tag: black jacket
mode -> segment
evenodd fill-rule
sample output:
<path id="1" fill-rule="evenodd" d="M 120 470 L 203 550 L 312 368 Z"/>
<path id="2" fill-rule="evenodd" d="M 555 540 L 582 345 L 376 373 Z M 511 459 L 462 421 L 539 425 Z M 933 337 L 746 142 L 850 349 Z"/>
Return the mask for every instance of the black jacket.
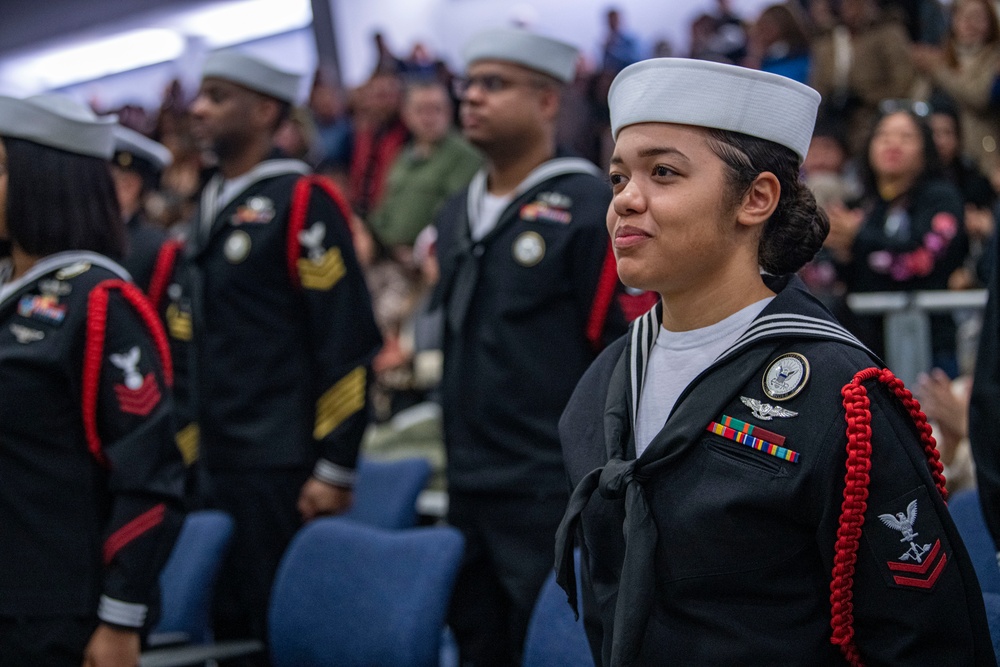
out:
<path id="1" fill-rule="evenodd" d="M 0 526 L 0 616 L 98 615 L 107 622 L 134 627 L 142 626 L 162 568 L 180 525 L 184 470 L 174 437 L 169 363 L 161 327 L 136 286 L 121 280 L 124 270 L 101 255 L 71 251 L 46 257 L 18 280 L 0 289 Z"/>
<path id="2" fill-rule="evenodd" d="M 249 175 L 251 183 L 214 214 L 219 178 L 206 184 L 198 220 L 186 244 L 177 286 L 168 288 L 167 322 L 174 333 L 192 335 L 191 391 L 201 435 L 201 458 L 208 469 L 241 469 L 316 465 L 316 476 L 333 483 L 349 483 L 367 420 L 368 367 L 381 342 L 373 316 L 368 290 L 354 254 L 346 209 L 333 199 L 340 196 L 305 176 L 305 164 L 289 160 L 270 160 L 260 163 Z M 301 230 L 291 227 L 293 207 L 300 213 Z"/>
<path id="3" fill-rule="evenodd" d="M 793 277 L 790 284 L 771 284 L 778 293 L 739 340 L 684 391 L 666 424 L 639 459 L 634 459 L 632 379 L 641 387 L 641 359 L 659 330 L 659 309 L 637 320 L 629 337 L 608 348 L 582 379 L 561 420 L 560 430 L 570 481 L 578 486 L 560 530 L 557 556 L 561 582 L 572 581 L 572 543 L 580 528 L 588 635 L 599 664 L 760 665 L 846 665 L 833 636 L 855 646 L 866 665 L 995 665 L 981 594 L 973 567 L 938 490 L 940 464 L 925 452 L 908 410 L 892 394 L 901 388 Z M 791 353 L 807 359 L 809 373 L 796 394 L 776 399 L 765 395 L 765 372 Z M 849 413 L 855 426 L 852 483 L 845 498 Z M 850 391 L 843 391 L 860 371 L 871 368 Z M 870 455 L 865 455 L 865 429 L 870 424 Z M 863 516 L 859 537 L 851 530 Z M 841 516 L 845 505 L 858 514 Z"/>
<path id="4" fill-rule="evenodd" d="M 435 300 L 446 308 L 442 392 L 449 489 L 457 492 L 526 495 L 565 494 L 565 478 L 557 432 L 557 420 L 576 383 L 603 346 L 626 328 L 616 298 L 619 283 L 604 222 L 611 191 L 594 173 L 597 169 L 578 159 L 554 159 L 534 172 L 535 180 L 507 206 L 494 229 L 477 243 L 469 238 L 469 189 L 446 203 L 438 217 L 438 256 L 442 273 Z M 469 188 L 485 187 L 482 171 Z"/>

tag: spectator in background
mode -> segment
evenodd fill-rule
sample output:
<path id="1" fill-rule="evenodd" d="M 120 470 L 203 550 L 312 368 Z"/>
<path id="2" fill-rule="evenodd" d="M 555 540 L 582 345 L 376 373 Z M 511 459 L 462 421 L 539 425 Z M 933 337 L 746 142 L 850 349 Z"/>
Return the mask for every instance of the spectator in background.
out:
<path id="1" fill-rule="evenodd" d="M 402 98 L 402 81 L 398 75 L 389 73 L 376 73 L 358 92 L 358 106 L 354 120 L 355 129 L 349 176 L 350 200 L 355 212 L 364 219 L 380 204 L 389 169 L 408 139 L 409 134 L 400 117 Z"/>
<path id="2" fill-rule="evenodd" d="M 810 47 L 802 16 L 794 4 L 777 4 L 765 8 L 748 31 L 747 55 L 742 64 L 747 67 L 781 75 L 805 84 L 809 79 L 810 56 Z"/>
<path id="3" fill-rule="evenodd" d="M 114 127 L 115 150 L 110 167 L 119 206 L 128 234 L 128 248 L 123 264 L 135 282 L 144 292 L 148 292 L 156 261 L 161 246 L 166 239 L 165 231 L 149 221 L 145 209 L 146 200 L 158 188 L 161 172 L 172 163 L 171 153 L 166 147 L 127 127 L 119 125 Z"/>
<path id="4" fill-rule="evenodd" d="M 316 126 L 309 111 L 303 107 L 293 107 L 290 111 L 288 116 L 282 123 L 275 135 L 274 142 L 276 147 L 289 157 L 297 159 L 307 163 L 312 167 L 316 167 L 320 163 L 321 150 Z"/>
<path id="5" fill-rule="evenodd" d="M 721 55 L 726 62 L 733 63 L 740 63 L 747 56 L 747 32 L 743 19 L 733 11 L 729 0 L 716 0 L 717 10 L 714 16 L 716 23 L 715 34 L 713 40 L 715 51 Z"/>
<path id="6" fill-rule="evenodd" d="M 606 15 L 608 33 L 603 45 L 602 56 L 602 69 L 614 75 L 624 68 L 640 59 L 638 38 L 621 27 L 621 15 L 618 8 L 610 8 Z"/>
<path id="7" fill-rule="evenodd" d="M 433 223 L 435 214 L 446 200 L 467 185 L 482 163 L 482 156 L 453 129 L 451 102 L 447 91 L 435 80 L 410 84 L 405 95 L 402 117 L 413 138 L 394 161 L 387 180 L 385 198 L 369 220 L 368 226 L 385 252 L 385 256 L 368 268 L 367 275 L 377 319 L 385 344 L 374 363 L 376 378 L 375 406 L 377 419 L 382 420 L 406 406 L 412 378 L 408 372 L 411 350 L 403 350 L 400 339 L 401 331 L 414 315 L 425 289 L 418 265 L 413 262 L 413 246 L 421 231 Z"/>
<path id="8" fill-rule="evenodd" d="M 818 206 L 824 210 L 854 204 L 861 195 L 861 186 L 858 179 L 856 166 L 850 158 L 845 134 L 841 123 L 835 119 L 820 117 L 817 121 L 807 154 L 801 166 L 802 181 L 812 191 Z M 844 300 L 846 289 L 842 280 L 838 279 L 836 265 L 829 249 L 821 248 L 814 258 L 801 269 L 799 274 L 813 295 L 820 299 L 835 315 L 844 316 L 846 307 Z"/>
<path id="9" fill-rule="evenodd" d="M 912 58 L 918 70 L 928 78 L 934 87 L 945 92 L 958 103 L 963 134 L 962 151 L 974 159 L 982 171 L 988 174 L 1000 167 L 1000 116 L 989 104 L 991 90 L 1000 65 L 1000 25 L 995 7 L 991 0 L 955 0 L 951 10 L 951 28 L 943 50 L 932 46 L 920 45 L 912 47 Z"/>
<path id="10" fill-rule="evenodd" d="M 885 98 L 908 98 L 915 80 L 915 71 L 910 60 L 910 42 L 905 30 L 900 24 L 884 18 L 875 0 L 841 0 L 839 22 L 833 29 L 817 37 L 813 44 L 811 85 L 825 98 L 821 113 L 843 116 L 847 124 L 848 139 L 852 154 L 863 154 L 866 138 L 878 115 L 878 104 Z"/>
<path id="11" fill-rule="evenodd" d="M 405 70 L 405 63 L 391 51 L 382 32 L 376 31 L 372 36 L 376 57 L 376 64 L 372 76 L 383 74 L 401 75 Z"/>
<path id="12" fill-rule="evenodd" d="M 972 378 L 966 371 L 954 380 L 938 368 L 928 373 L 920 375 L 915 393 L 925 414 L 931 423 L 946 481 L 946 487 L 950 493 L 975 486 L 975 469 L 969 442 L 968 420 Z"/>
<path id="13" fill-rule="evenodd" d="M 949 288 L 954 289 L 966 289 L 985 284 L 988 270 L 985 264 L 987 256 L 985 251 L 994 228 L 993 210 L 997 197 L 988 180 L 979 170 L 974 161 L 961 152 L 961 126 L 959 114 L 953 105 L 942 99 L 934 100 L 929 120 L 936 148 L 941 159 L 945 178 L 958 188 L 965 206 L 964 225 L 969 238 L 970 250 L 964 264 L 953 273 L 949 280 Z"/>
<path id="14" fill-rule="evenodd" d="M 883 105 L 887 112 L 877 124 L 866 152 L 864 183 L 865 191 L 860 207 L 851 209 L 839 206 L 828 207 L 831 226 L 826 245 L 835 257 L 848 290 L 857 292 L 946 289 L 949 276 L 961 265 L 968 250 L 968 243 L 962 224 L 963 208 L 961 196 L 955 187 L 943 179 L 940 162 L 926 119 L 901 102 Z M 950 314 L 931 316 L 931 340 L 934 365 L 944 370 L 953 378 L 957 373 L 955 326 Z M 881 357 L 884 350 L 880 317 L 858 318 L 856 334 Z"/>
<path id="15" fill-rule="evenodd" d="M 410 251 L 418 234 L 434 221 L 434 215 L 447 198 L 465 187 L 482 162 L 482 156 L 454 130 L 451 121 L 453 113 L 448 92 L 437 81 L 416 82 L 407 87 L 402 110 L 402 119 L 411 136 L 410 141 L 392 164 L 386 183 L 384 198 L 367 223 L 377 239 L 396 258 L 408 263 Z"/>
<path id="16" fill-rule="evenodd" d="M 323 75 L 321 71 L 317 71 L 310 94 L 308 105 L 318 135 L 319 149 L 321 154 L 318 169 L 325 173 L 333 172 L 346 175 L 348 171 L 352 149 L 353 131 L 352 119 L 347 109 L 343 92 Z"/>

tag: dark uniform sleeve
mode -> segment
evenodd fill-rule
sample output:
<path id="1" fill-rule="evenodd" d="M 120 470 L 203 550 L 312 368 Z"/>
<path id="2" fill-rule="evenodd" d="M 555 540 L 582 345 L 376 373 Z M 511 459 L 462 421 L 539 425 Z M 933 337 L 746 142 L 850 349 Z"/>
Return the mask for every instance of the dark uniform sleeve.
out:
<path id="1" fill-rule="evenodd" d="M 847 638 L 852 631 L 854 643 L 865 665 L 996 665 L 982 597 L 971 561 L 932 477 L 926 454 L 909 415 L 885 387 L 871 380 L 865 383 L 870 404 L 870 469 L 865 476 L 862 464 L 850 476 L 855 482 L 845 483 L 845 457 L 842 450 L 829 467 L 837 472 L 828 494 L 826 515 L 820 527 L 821 551 L 832 574 L 833 637 Z M 859 532 L 840 516 L 845 507 L 863 512 L 864 520 Z M 849 568 L 851 545 L 856 545 L 856 567 Z M 856 496 L 850 492 L 867 485 L 867 494 Z"/>
<path id="2" fill-rule="evenodd" d="M 985 519 L 995 544 L 1000 552 L 1000 439 L 996 416 L 1000 411 L 1000 270 L 1000 264 L 997 260 L 1000 235 L 994 234 L 990 250 L 993 260 L 987 285 L 989 296 L 982 325 L 972 391 L 969 421 L 969 437 L 975 462 L 980 501 Z"/>
<path id="3" fill-rule="evenodd" d="M 84 422 L 96 425 L 96 437 L 87 438 L 95 457 L 105 466 L 111 505 L 102 550 L 105 567 L 104 587 L 98 613 L 101 621 L 134 629 L 143 626 L 160 571 L 169 555 L 181 524 L 184 467 L 174 439 L 174 425 L 168 371 L 164 366 L 156 337 L 166 340 L 150 306 L 147 320 L 141 317 L 136 308 L 118 289 L 107 290 L 106 310 L 102 317 L 100 304 L 90 300 L 88 347 L 85 351 L 85 364 L 99 365 L 99 382 L 96 387 L 96 405 L 88 406 L 86 373 L 84 383 Z M 95 327 L 104 322 L 103 345 L 92 346 Z"/>
<path id="4" fill-rule="evenodd" d="M 374 319 L 369 292 L 354 253 L 350 230 L 341 210 L 327 193 L 318 187 L 313 187 L 303 228 L 291 243 L 298 246 L 295 270 L 301 289 L 310 354 L 315 405 L 314 437 L 318 446 L 319 458 L 314 469 L 314 476 L 327 483 L 348 487 L 353 484 L 355 467 L 361 440 L 368 421 L 367 401 L 371 361 L 381 345 L 381 339 Z"/>

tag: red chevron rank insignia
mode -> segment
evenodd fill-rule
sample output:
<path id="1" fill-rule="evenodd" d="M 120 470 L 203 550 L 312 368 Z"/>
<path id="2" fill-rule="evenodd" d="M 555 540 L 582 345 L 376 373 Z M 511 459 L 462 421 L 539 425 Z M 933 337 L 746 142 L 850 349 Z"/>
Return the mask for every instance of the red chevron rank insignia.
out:
<path id="1" fill-rule="evenodd" d="M 868 531 L 876 551 L 886 560 L 884 574 L 887 581 L 893 587 L 913 589 L 930 592 L 946 568 L 949 558 L 946 545 L 939 536 L 942 531 L 925 488 L 921 488 L 892 501 L 884 508 L 891 511 L 876 514 L 878 520 Z M 926 508 L 923 515 L 918 515 L 921 508 Z"/>
<path id="2" fill-rule="evenodd" d="M 119 403 L 119 407 L 122 412 L 143 417 L 149 414 L 160 402 L 161 396 L 154 375 L 150 372 L 143 379 L 141 384 L 135 390 L 123 384 L 115 384 L 114 389 Z"/>

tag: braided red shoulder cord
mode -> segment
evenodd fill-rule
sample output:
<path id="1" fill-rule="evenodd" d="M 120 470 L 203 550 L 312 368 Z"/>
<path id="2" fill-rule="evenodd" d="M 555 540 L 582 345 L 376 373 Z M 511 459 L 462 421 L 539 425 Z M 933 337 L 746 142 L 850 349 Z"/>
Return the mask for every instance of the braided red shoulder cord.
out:
<path id="1" fill-rule="evenodd" d="M 173 273 L 177 255 L 183 246 L 182 242 L 178 240 L 167 240 L 161 247 L 158 253 L 148 289 L 148 298 L 155 309 L 159 309 L 169 281 Z"/>
<path id="2" fill-rule="evenodd" d="M 352 222 L 352 213 L 347 201 L 331 179 L 321 176 L 313 174 L 301 177 L 294 186 L 289 215 L 288 232 L 286 244 L 288 272 L 292 284 L 296 286 L 300 285 L 298 270 L 298 261 L 301 251 L 299 237 L 299 233 L 304 229 L 310 195 L 313 186 L 319 187 L 332 199 L 342 215 L 349 231 L 353 237 L 355 232 Z"/>
<path id="3" fill-rule="evenodd" d="M 844 496 L 837 534 L 831 585 L 831 642 L 839 647 L 848 663 L 855 667 L 863 667 L 864 663 L 854 642 L 852 591 L 854 573 L 868 495 L 869 474 L 871 466 L 871 422 L 870 401 L 863 383 L 872 378 L 883 384 L 904 406 L 916 427 L 936 485 L 943 498 L 947 498 L 943 469 L 930 426 L 916 399 L 897 377 L 888 369 L 869 368 L 857 373 L 841 392 L 846 413 L 847 429 L 847 457 Z"/>
<path id="4" fill-rule="evenodd" d="M 97 408 L 106 329 L 107 309 L 110 290 L 117 289 L 139 315 L 152 338 L 162 365 L 165 383 L 169 388 L 173 383 L 173 368 L 165 333 L 153 308 L 139 288 L 131 283 L 120 280 L 104 280 L 91 290 L 88 299 L 83 365 L 82 392 L 82 416 L 88 449 L 94 458 L 102 465 L 107 465 L 97 427 Z"/>

